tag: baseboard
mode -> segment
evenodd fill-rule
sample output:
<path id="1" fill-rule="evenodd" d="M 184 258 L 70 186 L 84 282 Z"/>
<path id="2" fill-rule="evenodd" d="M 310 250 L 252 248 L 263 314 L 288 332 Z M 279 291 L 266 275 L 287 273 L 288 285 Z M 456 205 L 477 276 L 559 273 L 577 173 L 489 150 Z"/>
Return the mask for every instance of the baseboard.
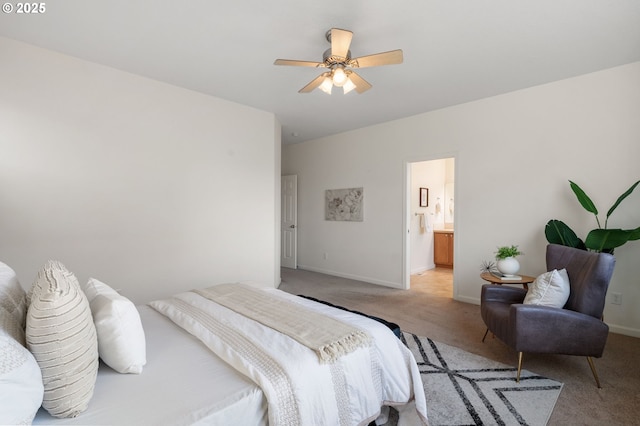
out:
<path id="1" fill-rule="evenodd" d="M 640 338 L 640 330 L 632 328 L 610 324 L 606 324 L 609 326 L 610 332 L 618 334 L 620 334 L 632 337 Z"/>
<path id="2" fill-rule="evenodd" d="M 454 300 L 462 302 L 476 305 L 480 305 L 480 299 L 471 297 L 454 295 L 453 298 Z"/>
<path id="3" fill-rule="evenodd" d="M 350 274 L 346 274 L 334 271 L 297 264 L 297 268 L 305 270 L 325 274 L 358 281 L 362 281 L 368 283 L 399 289 L 403 289 L 401 283 L 397 283 L 386 281 L 381 280 L 370 277 L 354 275 Z"/>
<path id="4" fill-rule="evenodd" d="M 410 273 L 411 275 L 415 275 L 420 274 L 424 272 L 434 268 L 435 266 L 433 265 L 432 267 L 426 266 L 416 268 L 411 270 Z"/>

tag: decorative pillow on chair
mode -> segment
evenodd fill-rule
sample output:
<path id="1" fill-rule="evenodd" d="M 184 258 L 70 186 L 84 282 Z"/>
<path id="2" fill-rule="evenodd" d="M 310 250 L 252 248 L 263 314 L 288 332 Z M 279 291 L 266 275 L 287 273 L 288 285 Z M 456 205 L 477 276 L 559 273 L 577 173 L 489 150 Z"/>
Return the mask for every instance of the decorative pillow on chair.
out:
<path id="1" fill-rule="evenodd" d="M 139 314 L 134 304 L 107 285 L 91 277 L 83 289 L 89 300 L 98 338 L 98 349 L 100 358 L 108 365 L 119 373 L 127 373 L 140 374 L 146 362 L 146 342 L 144 332 Z"/>
<path id="2" fill-rule="evenodd" d="M 53 417 L 75 417 L 84 411 L 93 395 L 99 365 L 96 333 L 88 300 L 82 291 L 75 276 L 65 268 L 62 263 L 49 260 L 38 274 L 30 294 L 30 301 L 26 323 L 26 336 L 27 346 L 40 366 L 44 388 L 44 397 L 42 405 Z"/>
<path id="3" fill-rule="evenodd" d="M 554 269 L 537 277 L 533 283 L 529 284 L 527 293 L 523 302 L 525 304 L 541 305 L 562 308 L 566 303 L 570 294 L 570 283 L 567 273 L 565 269 L 558 270 Z"/>

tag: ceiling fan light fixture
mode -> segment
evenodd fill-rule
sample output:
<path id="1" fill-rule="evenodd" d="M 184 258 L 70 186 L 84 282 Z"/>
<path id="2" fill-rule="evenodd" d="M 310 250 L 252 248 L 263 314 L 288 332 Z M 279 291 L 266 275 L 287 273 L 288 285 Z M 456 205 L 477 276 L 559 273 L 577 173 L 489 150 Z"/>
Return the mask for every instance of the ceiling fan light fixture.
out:
<path id="1" fill-rule="evenodd" d="M 339 66 L 333 70 L 332 75 L 333 84 L 338 87 L 342 87 L 346 82 L 348 79 L 348 77 L 343 67 Z"/>
<path id="2" fill-rule="evenodd" d="M 350 78 L 347 78 L 347 79 L 343 86 L 342 87 L 345 95 L 346 94 L 350 92 L 357 87 L 356 86 L 353 82 L 352 82 Z"/>
<path id="3" fill-rule="evenodd" d="M 326 76 L 321 84 L 320 83 L 319 89 L 323 91 L 325 93 L 331 95 L 333 84 L 333 82 L 330 76 Z"/>
<path id="4" fill-rule="evenodd" d="M 331 28 L 325 35 L 331 47 L 324 52 L 322 62 L 306 61 L 283 59 L 278 59 L 273 63 L 277 65 L 300 66 L 328 69 L 297 92 L 302 93 L 309 93 L 318 88 L 330 95 L 333 86 L 342 87 L 345 94 L 355 89 L 357 93 L 362 94 L 373 86 L 352 70 L 356 68 L 362 68 L 394 64 L 399 64 L 403 62 L 403 52 L 399 49 L 353 58 L 349 49 L 352 40 L 353 32 L 337 28 Z"/>

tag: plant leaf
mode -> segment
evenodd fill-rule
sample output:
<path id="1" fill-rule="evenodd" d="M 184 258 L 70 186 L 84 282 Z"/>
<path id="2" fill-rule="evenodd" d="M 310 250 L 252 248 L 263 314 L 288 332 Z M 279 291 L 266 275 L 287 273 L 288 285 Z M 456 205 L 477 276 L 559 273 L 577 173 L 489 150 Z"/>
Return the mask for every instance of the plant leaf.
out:
<path id="1" fill-rule="evenodd" d="M 628 230 L 630 234 L 629 239 L 629 241 L 635 240 L 639 240 L 640 238 L 640 227 L 637 228 L 632 230 Z"/>
<path id="2" fill-rule="evenodd" d="M 622 194 L 612 206 L 607 213 L 607 219 L 622 201 L 628 196 L 632 193 L 638 184 L 640 184 L 640 180 L 639 180 L 633 184 L 626 192 Z"/>
<path id="3" fill-rule="evenodd" d="M 595 205 L 592 201 L 586 194 L 578 185 L 569 180 L 571 188 L 575 194 L 578 200 L 583 207 L 583 208 L 597 216 L 598 211 Z"/>
<path id="4" fill-rule="evenodd" d="M 586 247 L 591 250 L 599 252 L 610 250 L 623 245 L 627 242 L 636 230 L 608 229 L 595 229 L 590 231 L 585 241 Z"/>
<path id="5" fill-rule="evenodd" d="M 549 243 L 562 245 L 585 250 L 586 248 L 585 243 L 563 222 L 559 220 L 550 220 L 545 227 L 545 235 Z"/>

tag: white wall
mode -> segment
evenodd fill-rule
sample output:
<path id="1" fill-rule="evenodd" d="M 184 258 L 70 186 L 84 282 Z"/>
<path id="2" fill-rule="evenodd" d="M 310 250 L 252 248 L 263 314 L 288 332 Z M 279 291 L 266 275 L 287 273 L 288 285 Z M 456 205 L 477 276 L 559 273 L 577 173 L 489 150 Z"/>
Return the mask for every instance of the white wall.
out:
<path id="1" fill-rule="evenodd" d="M 454 298 L 478 304 L 480 291 L 479 268 L 483 260 L 492 260 L 497 245 L 518 244 L 525 254 L 520 258 L 523 274 L 536 275 L 544 271 L 545 225 L 550 218 L 565 220 L 584 238 L 588 230 L 596 226 L 593 218 L 579 205 L 568 185 L 569 178 L 580 184 L 605 213 L 621 193 L 639 178 L 640 136 L 640 62 L 477 101 L 300 144 L 286 146 L 283 150 L 283 172 L 299 176 L 299 263 L 301 267 L 397 287 L 401 286 L 403 267 L 403 180 L 405 163 L 413 159 L 455 157 L 456 178 L 455 265 Z M 614 331 L 640 336 L 640 269 L 640 241 L 634 241 L 616 250 L 617 264 L 610 290 L 623 294 L 623 305 L 606 304 L 605 318 Z M 365 193 L 365 221 L 361 223 L 323 221 L 322 196 L 324 189 L 363 186 Z M 636 190 L 618 209 L 608 222 L 610 227 L 630 228 L 640 226 L 640 191 Z M 322 260 L 323 251 L 329 254 L 329 260 Z"/>
<path id="2" fill-rule="evenodd" d="M 411 207 L 409 211 L 410 267 L 410 273 L 415 274 L 435 267 L 433 253 L 433 230 L 444 228 L 443 214 L 435 214 L 435 207 L 438 197 L 442 203 L 444 191 L 444 185 L 446 174 L 445 159 L 435 160 L 411 163 L 411 186 L 409 194 Z M 422 186 L 429 189 L 428 207 L 419 207 L 419 190 Z M 424 214 L 425 228 L 424 233 L 420 227 L 420 217 L 416 213 Z"/>
<path id="3" fill-rule="evenodd" d="M 2 38 L 0 40 L 0 259 L 16 269 L 24 287 L 30 286 L 38 269 L 50 258 L 62 261 L 82 281 L 93 276 L 121 289 L 124 294 L 139 303 L 180 291 L 215 283 L 248 280 L 274 286 L 279 276 L 278 226 L 280 141 L 279 126 L 272 114 Z"/>

